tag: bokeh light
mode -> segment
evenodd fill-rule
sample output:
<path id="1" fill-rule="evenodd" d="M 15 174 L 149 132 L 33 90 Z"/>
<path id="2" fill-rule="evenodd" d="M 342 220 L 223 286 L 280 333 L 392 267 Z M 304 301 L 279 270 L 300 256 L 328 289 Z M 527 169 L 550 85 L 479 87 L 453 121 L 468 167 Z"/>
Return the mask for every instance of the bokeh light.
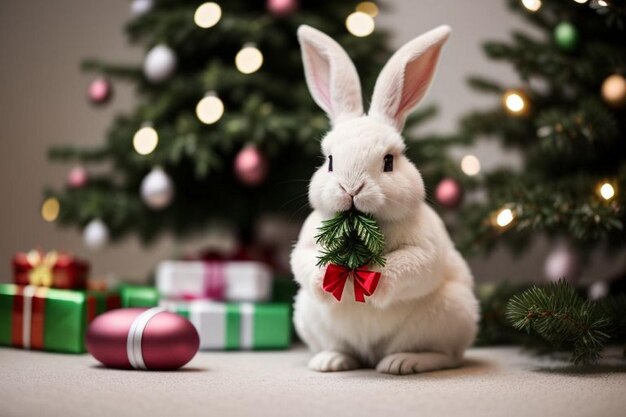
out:
<path id="1" fill-rule="evenodd" d="M 260 50 L 253 45 L 246 45 L 236 54 L 235 62 L 237 69 L 241 72 L 245 74 L 250 74 L 255 72 L 262 66 L 263 62 L 263 56 Z"/>
<path id="2" fill-rule="evenodd" d="M 461 161 L 461 169 L 466 175 L 471 176 L 475 176 L 480 172 L 481 166 L 479 159 L 475 156 L 470 154 L 463 157 Z"/>
<path id="3" fill-rule="evenodd" d="M 202 28 L 209 28 L 215 26 L 219 21 L 221 19 L 222 13 L 221 7 L 216 3 L 212 2 L 208 2 L 200 5 L 196 10 L 194 16 L 194 21 L 196 25 Z"/>
<path id="4" fill-rule="evenodd" d="M 207 93 L 204 98 L 199 101 L 196 107 L 196 114 L 198 118 L 202 123 L 207 124 L 212 124 L 218 121 L 222 116 L 224 112 L 224 105 L 220 98 L 215 95 L 215 93 Z"/>
<path id="5" fill-rule="evenodd" d="M 145 125 L 138 130 L 135 134 L 133 138 L 133 145 L 136 152 L 141 155 L 147 155 L 153 152 L 156 148 L 158 144 L 158 135 L 156 131 L 151 125 Z"/>
<path id="6" fill-rule="evenodd" d="M 58 218 L 60 211 L 60 203 L 58 199 L 54 197 L 51 197 L 46 199 L 42 205 L 41 210 L 41 215 L 43 219 L 47 222 L 54 222 Z"/>
<path id="7" fill-rule="evenodd" d="M 346 27 L 351 34 L 358 37 L 364 37 L 370 35 L 374 31 L 375 27 L 375 23 L 373 18 L 369 15 L 365 13 L 360 11 L 356 11 L 348 16 L 346 20 Z"/>

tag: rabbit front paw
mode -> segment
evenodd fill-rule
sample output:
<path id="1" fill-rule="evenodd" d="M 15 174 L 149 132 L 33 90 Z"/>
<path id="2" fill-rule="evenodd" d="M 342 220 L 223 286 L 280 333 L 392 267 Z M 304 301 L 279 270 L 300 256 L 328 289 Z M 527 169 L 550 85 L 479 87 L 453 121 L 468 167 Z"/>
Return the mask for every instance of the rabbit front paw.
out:
<path id="1" fill-rule="evenodd" d="M 389 355 L 383 358 L 376 367 L 377 372 L 398 375 L 405 375 L 429 371 L 433 371 L 443 369 L 447 369 L 459 366 L 459 361 L 453 357 L 442 353 L 432 352 L 417 353 L 409 352 L 401 352 Z"/>
<path id="2" fill-rule="evenodd" d="M 322 372 L 328 372 L 347 371 L 360 368 L 357 360 L 352 357 L 340 352 L 332 351 L 321 351 L 314 356 L 309 362 L 308 365 L 311 370 Z"/>

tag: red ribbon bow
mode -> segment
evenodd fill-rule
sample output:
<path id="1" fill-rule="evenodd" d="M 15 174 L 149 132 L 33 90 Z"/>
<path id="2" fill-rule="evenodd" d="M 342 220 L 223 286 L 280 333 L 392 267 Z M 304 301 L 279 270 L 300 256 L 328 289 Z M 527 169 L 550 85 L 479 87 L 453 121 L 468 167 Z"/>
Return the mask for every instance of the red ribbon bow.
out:
<path id="1" fill-rule="evenodd" d="M 380 272 L 369 271 L 362 268 L 351 269 L 335 264 L 329 264 L 326 270 L 323 281 L 323 290 L 330 293 L 339 301 L 341 301 L 343 291 L 348 277 L 352 276 L 353 278 L 355 301 L 360 302 L 365 302 L 365 296 L 371 296 L 374 292 L 378 284 L 381 274 Z"/>

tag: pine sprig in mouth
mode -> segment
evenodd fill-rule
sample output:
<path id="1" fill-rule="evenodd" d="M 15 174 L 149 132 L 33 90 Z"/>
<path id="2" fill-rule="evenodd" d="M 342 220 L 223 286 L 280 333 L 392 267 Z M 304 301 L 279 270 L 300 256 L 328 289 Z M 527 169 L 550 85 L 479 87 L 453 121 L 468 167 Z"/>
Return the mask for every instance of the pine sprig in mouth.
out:
<path id="1" fill-rule="evenodd" d="M 324 221 L 318 229 L 319 233 L 315 237 L 316 243 L 323 247 L 318 259 L 317 266 L 324 266 L 330 264 L 336 264 L 351 269 L 355 269 L 370 264 L 375 264 L 381 266 L 385 266 L 385 259 L 382 255 L 385 247 L 385 239 L 376 220 L 370 215 L 353 208 L 347 211 L 338 213 L 333 217 Z"/>

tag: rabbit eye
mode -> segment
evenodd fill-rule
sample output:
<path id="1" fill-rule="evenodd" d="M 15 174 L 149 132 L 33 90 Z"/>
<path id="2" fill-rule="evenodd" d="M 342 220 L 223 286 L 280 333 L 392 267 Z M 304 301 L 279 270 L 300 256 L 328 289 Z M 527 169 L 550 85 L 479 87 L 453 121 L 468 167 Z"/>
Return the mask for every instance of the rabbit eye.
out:
<path id="1" fill-rule="evenodd" d="M 384 158 L 384 172 L 389 172 L 393 171 L 393 162 L 394 158 L 393 155 L 389 154 L 386 154 Z"/>
<path id="2" fill-rule="evenodd" d="M 331 172 L 333 171 L 333 160 L 332 155 L 329 155 L 328 158 L 329 163 L 328 164 L 328 171 Z"/>

